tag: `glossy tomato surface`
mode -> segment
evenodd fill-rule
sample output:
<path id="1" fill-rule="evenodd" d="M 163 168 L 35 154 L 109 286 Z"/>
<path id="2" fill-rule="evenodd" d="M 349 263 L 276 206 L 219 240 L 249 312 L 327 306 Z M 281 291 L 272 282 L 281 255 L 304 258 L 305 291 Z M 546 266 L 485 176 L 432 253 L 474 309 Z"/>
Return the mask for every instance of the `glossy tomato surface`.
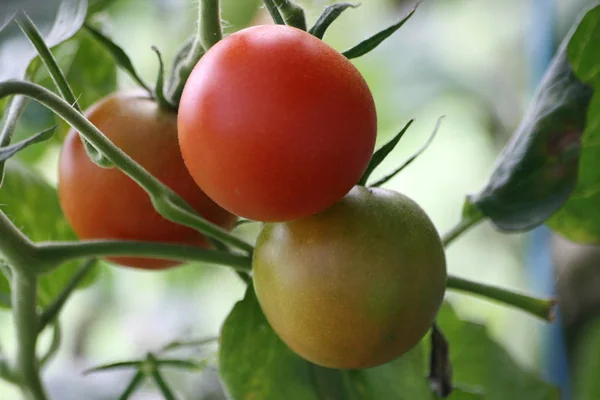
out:
<path id="1" fill-rule="evenodd" d="M 304 31 L 283 24 L 251 27 L 228 36 L 210 49 L 195 67 L 185 86 L 180 104 L 178 121 L 181 150 L 188 169 L 200 187 L 217 203 L 234 214 L 259 221 L 288 221 L 311 215 L 323 210 L 342 198 L 358 181 L 368 165 L 375 145 L 377 122 L 375 106 L 370 90 L 358 70 L 343 56 L 327 44 Z"/>
<path id="2" fill-rule="evenodd" d="M 71 130 L 66 138 L 60 157 L 58 186 L 60 202 L 66 217 L 79 237 L 83 239 L 119 239 L 167 242 L 208 247 L 206 238 L 190 228 L 179 226 L 161 217 L 154 209 L 147 193 L 125 174 L 116 168 L 105 169 L 97 166 L 89 160 L 82 142 L 77 132 Z M 185 167 L 179 149 L 177 139 L 177 118 L 174 112 L 163 110 L 151 99 L 131 93 L 116 93 L 98 102 L 87 111 L 86 116 L 98 128 L 117 146 L 182 197 L 202 216 L 226 229 L 232 228 L 236 218 L 218 206 L 199 189 Z M 162 268 L 177 265 L 175 261 L 135 258 L 119 258 L 112 260 L 122 265 L 148 269 Z"/>
<path id="3" fill-rule="evenodd" d="M 330 368 L 357 369 L 372 367 L 388 362 L 403 354 L 417 344 L 430 328 L 442 302 L 446 284 L 446 264 L 444 250 L 435 227 L 422 209 L 407 197 L 392 191 L 355 187 L 344 199 L 322 213 L 294 222 L 266 224 L 258 239 L 253 262 L 254 285 L 259 303 L 273 329 L 292 350 L 313 363 Z"/>

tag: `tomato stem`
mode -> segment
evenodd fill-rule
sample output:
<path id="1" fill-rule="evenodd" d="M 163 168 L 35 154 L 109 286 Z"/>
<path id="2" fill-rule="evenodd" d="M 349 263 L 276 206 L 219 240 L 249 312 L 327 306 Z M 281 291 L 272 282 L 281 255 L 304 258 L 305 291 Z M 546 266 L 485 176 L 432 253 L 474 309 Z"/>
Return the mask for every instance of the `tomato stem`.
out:
<path id="1" fill-rule="evenodd" d="M 285 22 L 273 0 L 264 0 L 265 7 L 266 7 L 271 17 L 275 23 L 281 25 L 285 25 Z"/>
<path id="2" fill-rule="evenodd" d="M 449 276 L 447 282 L 448 288 L 481 296 L 515 307 L 550 322 L 554 321 L 555 316 L 554 309 L 557 302 L 553 299 L 546 299 L 538 298 L 499 287 L 476 282 L 453 276 Z"/>
<path id="3" fill-rule="evenodd" d="M 34 99 L 60 116 L 72 127 L 76 130 L 111 162 L 132 179 L 149 194 L 156 209 L 163 217 L 173 222 L 190 227 L 205 235 L 242 250 L 251 253 L 253 249 L 251 245 L 238 238 L 216 225 L 195 214 L 190 206 L 180 197 L 156 178 L 119 148 L 114 145 L 105 135 L 80 113 L 64 100 L 52 92 L 38 85 L 24 81 L 8 81 L 0 83 L 0 98 L 15 94 L 21 94 Z M 0 227 L 0 233 L 4 232 Z"/>
<path id="4" fill-rule="evenodd" d="M 444 247 L 447 247 L 455 240 L 470 229 L 478 224 L 483 221 L 483 214 L 475 214 L 477 215 L 464 216 L 462 220 L 453 228 L 442 237 L 442 242 Z"/>
<path id="5" fill-rule="evenodd" d="M 48 70 L 49 74 L 62 97 L 74 107 L 77 111 L 82 112 L 71 88 L 68 83 L 66 78 L 59 66 L 57 61 L 49 48 L 46 44 L 40 32 L 26 13 L 22 10 L 15 20 L 20 28 L 35 48 L 44 64 Z"/>
<path id="6" fill-rule="evenodd" d="M 38 318 L 36 310 L 37 304 L 37 299 L 38 279 L 35 273 L 29 271 L 22 265 L 17 265 L 12 267 L 12 282 L 11 286 L 12 294 L 12 307 L 17 340 L 16 365 L 15 371 L 19 380 L 22 384 L 22 389 L 28 393 L 30 397 L 36 400 L 47 400 L 47 396 L 44 389 L 40 378 L 39 369 L 36 353 L 36 348 L 38 336 L 37 325 Z"/>
<path id="7" fill-rule="evenodd" d="M 283 19 L 287 25 L 292 26 L 305 31 L 307 30 L 307 25 L 305 15 L 303 8 L 294 2 L 290 0 L 273 0 L 273 1 L 279 10 Z"/>
<path id="8" fill-rule="evenodd" d="M 0 252 L 8 262 L 11 269 L 20 266 L 25 266 L 25 269 L 30 269 L 31 263 L 36 261 L 36 256 L 37 250 L 33 242 L 20 231 L 4 213 L 0 210 Z"/>
<path id="9" fill-rule="evenodd" d="M 196 246 L 150 242 L 98 240 L 96 241 L 64 242 L 57 242 L 39 243 L 38 248 L 38 255 L 50 265 L 59 265 L 72 259 L 95 257 L 143 257 L 182 261 L 187 262 L 191 261 L 225 265 L 237 271 L 248 272 L 251 268 L 251 260 L 249 256 L 236 255 L 229 252 L 204 249 Z"/>
<path id="10" fill-rule="evenodd" d="M 219 41 L 222 39 L 222 31 L 220 13 L 220 0 L 201 0 L 199 10 L 199 36 L 200 42 L 205 50 L 209 49 Z"/>

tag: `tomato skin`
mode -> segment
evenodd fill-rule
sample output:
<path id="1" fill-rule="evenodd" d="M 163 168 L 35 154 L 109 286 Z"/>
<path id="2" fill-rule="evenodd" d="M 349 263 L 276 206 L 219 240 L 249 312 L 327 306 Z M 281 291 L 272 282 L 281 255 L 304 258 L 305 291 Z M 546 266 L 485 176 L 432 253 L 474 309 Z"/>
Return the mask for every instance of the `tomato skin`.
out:
<path id="1" fill-rule="evenodd" d="M 284 223 L 266 224 L 258 239 L 253 261 L 254 286 L 260 305 L 273 329 L 292 350 L 309 361 L 325 367 L 344 369 L 359 369 L 373 367 L 393 360 L 417 344 L 430 328 L 442 302 L 446 284 L 446 264 L 444 250 L 435 228 L 423 210 L 409 198 L 393 191 L 355 187 L 344 199 L 322 213 L 300 220 Z"/>
<path id="2" fill-rule="evenodd" d="M 343 56 L 327 44 L 304 31 L 284 25 L 263 25 L 244 29 L 221 40 L 206 53 L 192 71 L 183 91 L 178 114 L 179 140 L 184 160 L 191 174 L 202 189 L 217 203 L 234 214 L 254 220 L 273 222 L 293 220 L 320 212 L 341 199 L 358 181 L 368 165 L 375 145 L 377 126 L 376 110 L 370 90 L 358 70 Z"/>
<path id="3" fill-rule="evenodd" d="M 155 211 L 147 193 L 125 174 L 116 168 L 104 169 L 90 161 L 78 133 L 71 129 L 62 148 L 59 164 L 59 179 L 58 190 L 61 207 L 74 230 L 81 239 L 115 239 L 165 242 L 210 247 L 204 236 L 189 228 L 180 226 L 166 220 Z M 108 137 L 111 141 L 184 199 L 202 216 L 226 229 L 232 229 L 237 218 L 219 207 L 198 188 L 185 167 L 178 147 L 176 113 L 162 109 L 150 98 L 132 93 L 116 93 L 99 101 L 86 112 L 87 118 Z M 137 258 L 113 258 L 117 264 L 144 269 L 158 269 L 176 266 L 179 262 L 166 260 Z"/>

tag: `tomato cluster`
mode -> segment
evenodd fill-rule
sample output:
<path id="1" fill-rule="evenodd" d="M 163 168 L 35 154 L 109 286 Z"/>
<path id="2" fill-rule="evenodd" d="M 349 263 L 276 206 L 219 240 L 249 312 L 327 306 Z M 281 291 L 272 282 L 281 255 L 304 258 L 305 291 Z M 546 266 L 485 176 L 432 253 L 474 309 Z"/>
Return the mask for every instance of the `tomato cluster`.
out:
<path id="1" fill-rule="evenodd" d="M 367 168 L 374 149 L 377 127 L 376 109 L 370 90 L 358 70 L 340 53 L 307 32 L 285 25 L 251 27 L 233 34 L 217 43 L 201 58 L 186 83 L 177 112 L 161 108 L 151 97 L 119 92 L 102 100 L 87 111 L 87 117 L 118 147 L 183 198 L 203 217 L 229 231 L 239 216 L 266 223 L 258 239 L 253 258 L 254 283 L 257 296 L 269 323 L 289 347 L 313 363 L 336 368 L 366 368 L 389 361 L 416 345 L 431 325 L 443 298 L 446 276 L 445 257 L 439 236 L 425 212 L 409 198 L 390 191 L 355 186 Z M 177 243 L 209 247 L 207 239 L 196 231 L 164 220 L 154 209 L 148 195 L 120 170 L 101 168 L 89 160 L 77 131 L 69 132 L 60 159 L 59 194 L 64 213 L 81 239 L 126 239 Z M 120 257 L 113 262 L 137 268 L 155 269 L 178 265 L 173 261 Z"/>

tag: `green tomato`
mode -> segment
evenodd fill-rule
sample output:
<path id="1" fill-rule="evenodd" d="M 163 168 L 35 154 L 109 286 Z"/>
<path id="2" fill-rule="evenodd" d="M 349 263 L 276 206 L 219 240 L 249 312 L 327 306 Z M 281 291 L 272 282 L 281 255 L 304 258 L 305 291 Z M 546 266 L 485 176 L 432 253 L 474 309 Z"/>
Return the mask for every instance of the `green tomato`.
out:
<path id="1" fill-rule="evenodd" d="M 447 279 L 445 253 L 439 236 L 427 214 L 409 197 L 391 191 L 357 186 L 339 202 L 324 212 L 303 219 L 290 222 L 266 224 L 258 239 L 253 261 L 254 282 L 256 294 L 268 321 L 279 336 L 293 351 L 313 363 L 330 368 L 351 369 L 369 368 L 391 361 L 406 352 L 419 342 L 431 326 L 443 300 Z"/>

